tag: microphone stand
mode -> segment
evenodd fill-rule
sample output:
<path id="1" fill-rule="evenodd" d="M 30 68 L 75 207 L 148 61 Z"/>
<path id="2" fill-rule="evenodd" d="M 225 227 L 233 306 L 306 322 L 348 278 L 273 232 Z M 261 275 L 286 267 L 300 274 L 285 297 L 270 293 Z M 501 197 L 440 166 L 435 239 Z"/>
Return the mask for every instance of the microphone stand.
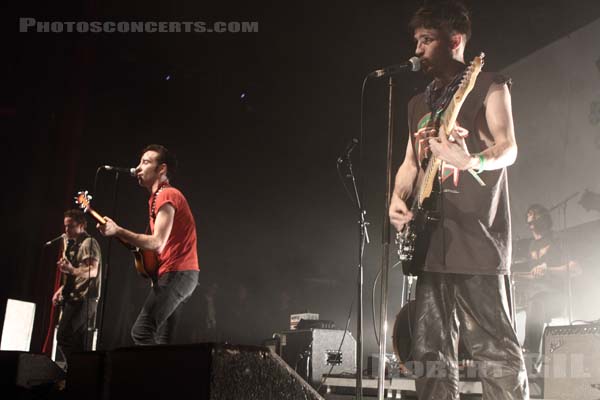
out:
<path id="1" fill-rule="evenodd" d="M 363 206 L 356 181 L 351 159 L 349 151 L 345 156 L 353 188 L 353 194 L 355 198 L 359 217 L 359 244 L 357 286 L 358 300 L 357 313 L 357 355 L 356 388 L 357 400 L 362 400 L 362 378 L 363 338 L 363 283 L 364 269 L 363 260 L 365 243 L 369 243 L 368 227 L 369 223 L 365 220 L 366 211 Z"/>
<path id="2" fill-rule="evenodd" d="M 567 248 L 564 244 L 565 239 L 564 234 L 566 233 L 567 223 L 567 219 L 566 215 L 568 202 L 579 194 L 579 192 L 575 192 L 566 198 L 549 209 L 549 212 L 560 207 L 562 211 L 562 228 L 563 236 L 561 239 L 561 244 L 562 250 L 565 254 L 567 273 L 567 307 L 569 325 L 573 325 L 572 290 L 570 261 L 570 259 Z"/>
<path id="3" fill-rule="evenodd" d="M 389 90 L 388 99 L 388 121 L 387 144 L 386 181 L 386 188 L 383 223 L 382 246 L 381 279 L 380 314 L 380 332 L 378 368 L 378 400 L 384 400 L 384 395 L 385 368 L 386 354 L 387 322 L 388 291 L 389 269 L 390 233 L 390 222 L 388 214 L 389 206 L 391 201 L 392 181 L 392 149 L 395 117 L 394 108 L 394 82 L 393 77 L 390 77 L 388 83 Z"/>
<path id="4" fill-rule="evenodd" d="M 98 348 L 104 348 L 103 338 L 104 339 L 103 331 L 105 316 L 105 303 L 104 299 L 106 298 L 108 291 L 109 273 L 109 269 L 111 262 L 111 251 L 113 240 L 111 236 L 108 241 L 106 259 L 100 282 L 101 286 L 99 291 L 100 295 L 99 294 L 100 307 L 98 321 Z M 118 200 L 118 195 L 119 171 L 115 171 L 115 183 L 113 197 L 113 205 L 112 216 L 116 216 Z"/>

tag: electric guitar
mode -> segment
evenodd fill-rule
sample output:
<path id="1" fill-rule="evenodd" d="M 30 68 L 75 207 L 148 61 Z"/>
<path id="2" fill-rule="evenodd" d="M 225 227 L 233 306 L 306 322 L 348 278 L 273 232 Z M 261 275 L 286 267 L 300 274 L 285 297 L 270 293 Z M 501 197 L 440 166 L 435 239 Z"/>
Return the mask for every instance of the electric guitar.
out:
<path id="1" fill-rule="evenodd" d="M 437 200 L 440 190 L 437 176 L 443 161 L 431 154 L 427 160 L 424 172 L 416 188 L 411 207 L 413 217 L 396 236 L 396 243 L 398 247 L 398 254 L 401 261 L 404 275 L 419 275 L 423 268 L 429 245 L 431 233 L 435 225 L 440 219 L 440 214 L 437 208 Z M 448 106 L 439 117 L 440 127 L 448 137 L 454 128 L 460 110 L 466 98 L 473 88 L 477 78 L 483 66 L 484 54 L 482 53 L 473 60 L 465 71 L 460 84 Z"/>
<path id="2" fill-rule="evenodd" d="M 158 269 L 160 265 L 157 254 L 154 251 L 141 249 L 119 238 L 116 238 L 134 255 L 135 268 L 140 275 L 145 278 L 152 279 L 153 283 L 157 279 Z M 106 224 L 106 219 L 89 205 L 92 198 L 87 191 L 80 191 L 75 198 L 75 203 L 86 213 L 92 216 L 98 223 L 102 225 Z"/>

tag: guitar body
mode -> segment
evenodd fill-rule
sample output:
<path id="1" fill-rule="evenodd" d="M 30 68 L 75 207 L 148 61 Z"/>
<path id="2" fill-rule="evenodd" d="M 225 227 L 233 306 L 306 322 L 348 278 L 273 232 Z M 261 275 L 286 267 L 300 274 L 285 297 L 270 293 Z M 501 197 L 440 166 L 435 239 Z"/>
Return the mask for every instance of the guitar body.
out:
<path id="1" fill-rule="evenodd" d="M 437 208 L 437 201 L 439 193 L 436 183 L 435 189 L 431 194 L 420 206 L 418 203 L 412 208 L 413 218 L 397 236 L 398 252 L 399 257 L 402 262 L 403 274 L 409 276 L 419 276 L 423 270 L 427 253 L 431 239 L 432 233 L 440 219 L 440 214 Z"/>
<path id="2" fill-rule="evenodd" d="M 137 272 L 143 277 L 155 280 L 158 274 L 158 270 L 160 265 L 156 252 L 148 250 L 134 249 L 132 252 L 134 256 L 135 267 Z"/>

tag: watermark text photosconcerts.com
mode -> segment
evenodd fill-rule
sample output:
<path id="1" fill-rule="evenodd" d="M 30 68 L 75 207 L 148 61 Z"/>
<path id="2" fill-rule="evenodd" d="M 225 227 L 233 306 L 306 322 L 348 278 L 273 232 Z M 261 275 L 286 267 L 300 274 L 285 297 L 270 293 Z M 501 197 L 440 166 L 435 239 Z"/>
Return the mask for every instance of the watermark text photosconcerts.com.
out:
<path id="1" fill-rule="evenodd" d="M 26 33 L 30 32 L 39 33 L 258 33 L 258 21 L 230 21 L 226 22 L 222 21 L 213 22 L 197 21 L 39 21 L 34 18 L 28 17 L 19 18 L 19 32 Z"/>

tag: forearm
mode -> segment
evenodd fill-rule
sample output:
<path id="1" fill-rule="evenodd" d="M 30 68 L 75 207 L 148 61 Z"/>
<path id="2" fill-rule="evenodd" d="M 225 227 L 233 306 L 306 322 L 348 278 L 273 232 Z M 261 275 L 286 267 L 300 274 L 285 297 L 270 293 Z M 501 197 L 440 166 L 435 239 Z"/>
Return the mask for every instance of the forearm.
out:
<path id="1" fill-rule="evenodd" d="M 471 165 L 468 167 L 477 171 L 482 170 L 495 170 L 507 167 L 511 165 L 516 161 L 517 153 L 517 145 L 513 142 L 506 141 L 492 145 L 481 153 L 473 154 L 471 158 Z"/>
<path id="2" fill-rule="evenodd" d="M 157 237 L 153 235 L 141 234 L 133 232 L 121 227 L 117 231 L 116 236 L 126 242 L 132 245 L 143 249 L 157 251 L 162 245 L 161 240 Z"/>
<path id="3" fill-rule="evenodd" d="M 418 168 L 414 164 L 405 162 L 400 167 L 396 175 L 394 188 L 393 195 L 398 197 L 403 200 L 406 200 L 412 194 L 414 183 L 418 173 Z"/>
<path id="4" fill-rule="evenodd" d="M 80 277 L 85 277 L 96 278 L 98 274 L 98 263 L 99 262 L 95 261 L 94 262 L 88 265 L 83 265 L 78 268 L 77 267 L 74 271 L 74 275 Z"/>
<path id="5" fill-rule="evenodd" d="M 566 264 L 555 266 L 549 266 L 548 271 L 552 274 L 556 276 L 561 276 L 565 277 L 569 275 L 574 276 L 580 275 L 581 271 L 578 264 L 572 261 Z"/>

